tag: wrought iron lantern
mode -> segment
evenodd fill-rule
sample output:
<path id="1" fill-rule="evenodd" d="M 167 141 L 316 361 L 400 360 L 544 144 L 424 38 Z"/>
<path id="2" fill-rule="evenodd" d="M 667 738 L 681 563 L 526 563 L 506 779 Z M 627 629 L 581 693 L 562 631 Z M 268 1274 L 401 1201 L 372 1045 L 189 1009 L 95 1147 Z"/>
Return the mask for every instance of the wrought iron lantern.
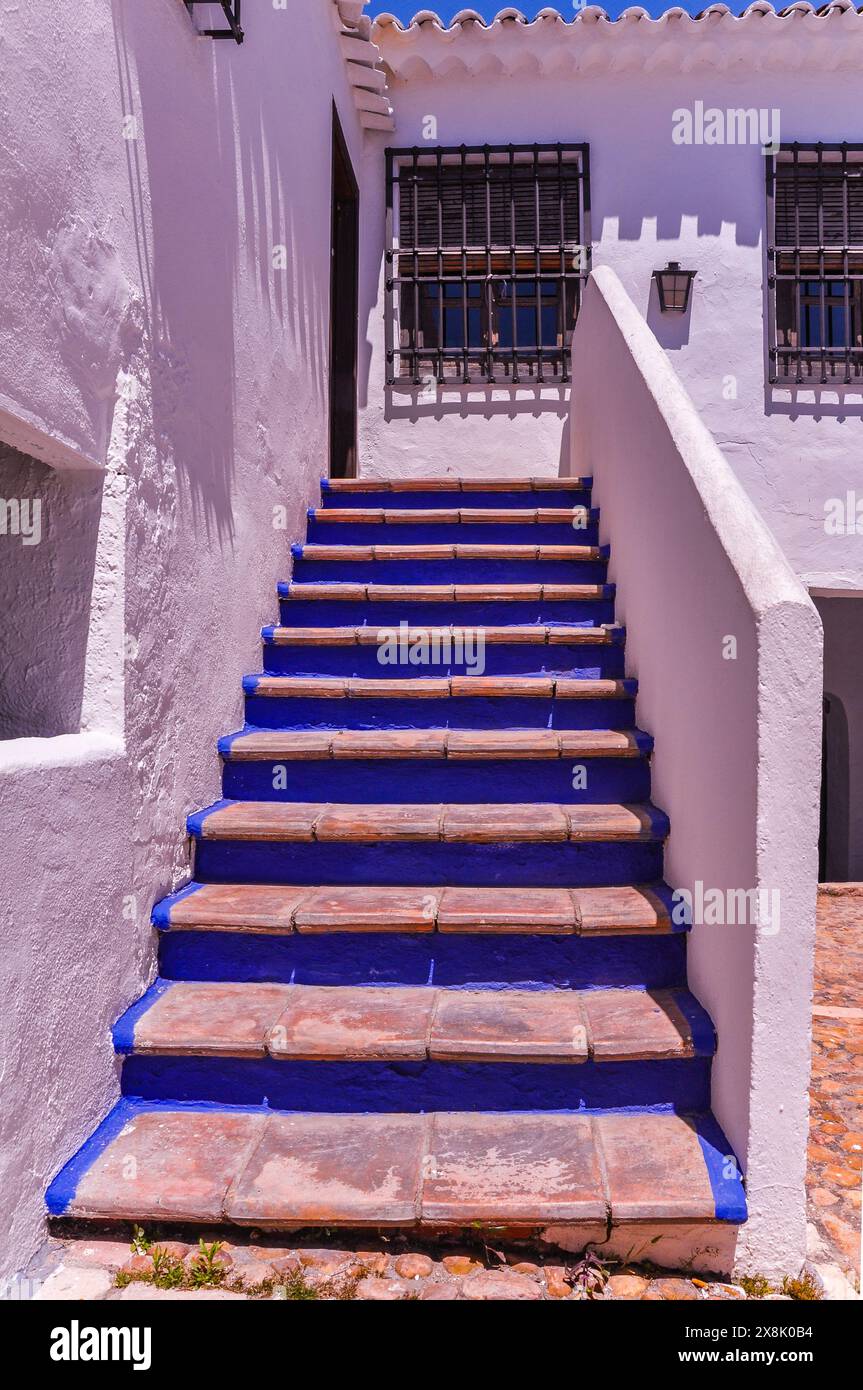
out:
<path id="1" fill-rule="evenodd" d="M 653 278 L 656 280 L 661 312 L 685 313 L 689 303 L 692 282 L 697 272 L 692 270 L 683 270 L 678 262 L 670 261 L 664 269 L 653 271 Z"/>
<path id="2" fill-rule="evenodd" d="M 241 0 L 184 0 L 189 16 L 194 18 L 194 5 L 209 4 L 220 7 L 224 14 L 227 27 L 219 29 L 213 28 L 207 28 L 199 31 L 202 35 L 216 39 L 233 39 L 239 44 L 243 42 L 244 32 L 241 26 Z"/>

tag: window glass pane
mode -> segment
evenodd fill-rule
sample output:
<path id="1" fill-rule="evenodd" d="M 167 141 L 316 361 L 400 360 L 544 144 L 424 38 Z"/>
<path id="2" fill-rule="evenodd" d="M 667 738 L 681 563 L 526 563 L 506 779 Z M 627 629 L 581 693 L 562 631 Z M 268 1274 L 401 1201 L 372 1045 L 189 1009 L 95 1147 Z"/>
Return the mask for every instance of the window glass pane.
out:
<path id="1" fill-rule="evenodd" d="M 821 332 L 820 309 L 812 304 L 806 303 L 801 306 L 801 322 L 800 345 L 804 347 L 821 347 Z"/>
<path id="2" fill-rule="evenodd" d="M 846 342 L 845 331 L 845 311 L 843 307 L 833 305 L 827 309 L 828 329 L 828 346 L 844 346 Z"/>
<path id="3" fill-rule="evenodd" d="M 851 316 L 850 339 L 851 345 L 857 348 L 863 347 L 863 282 L 858 281 L 853 284 L 850 296 Z"/>
<path id="4" fill-rule="evenodd" d="M 559 313 L 558 306 L 559 294 L 557 285 L 553 282 L 541 282 L 539 290 L 539 303 L 537 307 L 537 285 L 535 281 L 517 282 L 515 289 L 517 345 L 520 348 L 557 347 Z M 499 347 L 510 347 L 514 346 L 512 332 L 512 282 L 507 282 L 500 289 L 496 299 L 496 319 Z M 539 312 L 541 335 L 540 344 L 537 343 L 537 308 Z"/>

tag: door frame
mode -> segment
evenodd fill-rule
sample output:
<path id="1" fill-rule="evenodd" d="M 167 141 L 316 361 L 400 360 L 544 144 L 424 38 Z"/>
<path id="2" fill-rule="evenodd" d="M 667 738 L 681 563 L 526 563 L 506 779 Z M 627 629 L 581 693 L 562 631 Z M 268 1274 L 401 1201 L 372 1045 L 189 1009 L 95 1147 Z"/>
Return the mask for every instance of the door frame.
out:
<path id="1" fill-rule="evenodd" d="M 357 400 L 359 301 L 359 188 L 334 100 L 332 106 L 330 281 L 329 369 L 329 430 L 328 469 L 330 477 L 353 477 L 357 471 Z M 348 209 L 350 218 L 347 232 L 337 227 L 341 207 Z M 344 379 L 349 379 L 352 400 L 348 411 L 344 407 Z M 345 303 L 351 306 L 346 317 Z"/>

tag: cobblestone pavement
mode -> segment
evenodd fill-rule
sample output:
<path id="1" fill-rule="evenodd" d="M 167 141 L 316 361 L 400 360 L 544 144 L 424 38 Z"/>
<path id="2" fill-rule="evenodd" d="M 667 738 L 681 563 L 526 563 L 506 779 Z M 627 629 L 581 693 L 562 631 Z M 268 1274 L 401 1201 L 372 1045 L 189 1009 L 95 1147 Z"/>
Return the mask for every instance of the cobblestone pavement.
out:
<path id="1" fill-rule="evenodd" d="M 80 1299 L 136 1300 L 208 1298 L 363 1299 L 373 1301 L 402 1301 L 578 1300 L 588 1295 L 579 1285 L 576 1267 L 560 1263 L 561 1255 L 544 1257 L 533 1252 L 508 1252 L 505 1262 L 494 1250 L 453 1246 L 421 1250 L 416 1244 L 397 1236 L 375 1248 L 287 1246 L 224 1243 L 214 1259 L 223 1277 L 222 1287 L 194 1290 L 160 1289 L 145 1281 L 155 1271 L 151 1255 L 131 1255 L 129 1243 L 116 1239 L 79 1239 L 65 1242 L 61 1260 L 35 1295 L 41 1300 Z M 654 1272 L 615 1270 L 596 1293 L 605 1298 L 624 1300 L 663 1300 L 746 1299 L 745 1289 L 736 1284 Z M 198 1257 L 194 1246 L 168 1241 L 162 1245 L 173 1261 L 191 1271 Z"/>
<path id="2" fill-rule="evenodd" d="M 831 885 L 819 893 L 813 1008 L 813 1068 L 810 1092 L 810 1123 L 807 1187 L 811 1258 L 837 1266 L 849 1279 L 860 1282 L 861 1175 L 863 1171 L 863 885 Z"/>

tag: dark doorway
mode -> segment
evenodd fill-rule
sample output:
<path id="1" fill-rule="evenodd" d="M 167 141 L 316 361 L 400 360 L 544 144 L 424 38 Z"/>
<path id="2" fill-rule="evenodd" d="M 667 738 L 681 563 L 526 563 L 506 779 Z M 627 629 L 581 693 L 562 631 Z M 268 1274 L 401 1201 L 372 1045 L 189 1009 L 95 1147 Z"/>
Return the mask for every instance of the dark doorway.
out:
<path id="1" fill-rule="evenodd" d="M 333 105 L 330 327 L 330 477 L 355 477 L 357 466 L 358 247 L 358 188 L 337 113 Z"/>
<path id="2" fill-rule="evenodd" d="M 849 825 L 850 815 L 849 792 L 849 732 L 847 715 L 842 701 L 834 695 L 825 693 L 823 704 L 821 814 L 819 849 L 819 882 L 843 882 L 849 880 Z"/>

